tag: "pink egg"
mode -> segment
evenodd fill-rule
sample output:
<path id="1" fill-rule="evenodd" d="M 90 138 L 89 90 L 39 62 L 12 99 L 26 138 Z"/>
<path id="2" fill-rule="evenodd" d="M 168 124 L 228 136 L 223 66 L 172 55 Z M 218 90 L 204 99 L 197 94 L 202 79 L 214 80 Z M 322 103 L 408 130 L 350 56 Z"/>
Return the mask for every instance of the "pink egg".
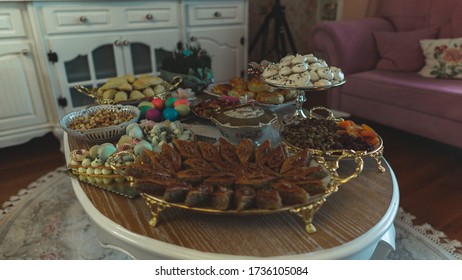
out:
<path id="1" fill-rule="evenodd" d="M 186 99 L 177 99 L 174 103 L 174 107 L 175 107 L 181 104 L 186 104 L 184 105 L 190 106 L 190 102 Z"/>
<path id="2" fill-rule="evenodd" d="M 151 120 L 157 122 L 161 121 L 162 119 L 162 114 L 160 110 L 154 108 L 150 108 L 152 109 L 147 110 L 145 116 L 146 119 Z"/>
<path id="3" fill-rule="evenodd" d="M 151 101 L 155 108 L 159 110 L 163 110 L 165 107 L 165 101 L 163 99 L 157 98 L 155 98 Z"/>

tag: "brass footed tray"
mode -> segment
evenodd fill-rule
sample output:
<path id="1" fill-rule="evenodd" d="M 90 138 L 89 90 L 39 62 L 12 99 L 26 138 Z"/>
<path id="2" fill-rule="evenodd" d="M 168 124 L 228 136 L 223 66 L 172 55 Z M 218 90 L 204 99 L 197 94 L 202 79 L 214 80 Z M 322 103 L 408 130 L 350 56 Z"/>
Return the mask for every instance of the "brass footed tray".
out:
<path id="1" fill-rule="evenodd" d="M 374 159 L 377 165 L 378 170 L 382 173 L 386 170 L 382 162 L 383 153 L 384 149 L 383 140 L 379 135 L 377 135 L 378 143 L 374 145 L 374 149 L 372 151 L 356 150 L 348 150 L 344 149 L 334 150 L 330 150 L 324 151 L 316 149 L 312 149 L 316 153 L 324 156 L 327 160 L 331 161 L 335 161 L 335 158 L 337 158 L 345 153 L 350 153 L 358 157 L 370 157 Z M 314 112 L 319 111 L 324 111 L 328 113 L 325 119 L 330 120 L 337 122 L 344 121 L 344 118 L 336 118 L 331 110 L 327 108 L 319 106 L 320 107 L 314 107 L 310 109 L 308 118 L 313 119 L 318 119 L 321 117 Z M 303 149 L 292 144 L 288 141 L 282 136 L 282 131 L 290 124 L 284 124 L 280 129 L 280 134 L 283 141 L 287 146 L 292 153 L 295 153 Z"/>
<path id="2" fill-rule="evenodd" d="M 307 233 L 312 234 L 316 232 L 316 228 L 313 224 L 313 219 L 315 214 L 326 201 L 328 197 L 339 190 L 339 186 L 346 183 L 352 179 L 356 178 L 362 171 L 364 162 L 361 157 L 351 152 L 344 152 L 336 158 L 334 162 L 326 161 L 324 157 L 321 153 L 314 151 L 310 166 L 314 164 L 320 165 L 328 171 L 328 175 L 325 179 L 325 183 L 327 184 L 327 188 L 325 192 L 311 196 L 307 203 L 292 205 L 286 205 L 275 210 L 254 208 L 245 210 L 221 210 L 205 207 L 192 207 L 188 206 L 183 203 L 174 203 L 165 201 L 162 196 L 157 196 L 145 193 L 140 194 L 149 208 L 152 215 L 149 224 L 154 227 L 158 225 L 161 217 L 160 215 L 163 210 L 169 208 L 176 208 L 210 214 L 225 215 L 266 215 L 289 211 L 291 213 L 298 215 L 303 221 L 305 225 L 305 229 Z M 337 172 L 341 160 L 347 158 L 351 158 L 355 161 L 356 165 L 354 172 L 344 177 L 340 177 Z M 132 179 L 132 184 L 136 183 Z"/>

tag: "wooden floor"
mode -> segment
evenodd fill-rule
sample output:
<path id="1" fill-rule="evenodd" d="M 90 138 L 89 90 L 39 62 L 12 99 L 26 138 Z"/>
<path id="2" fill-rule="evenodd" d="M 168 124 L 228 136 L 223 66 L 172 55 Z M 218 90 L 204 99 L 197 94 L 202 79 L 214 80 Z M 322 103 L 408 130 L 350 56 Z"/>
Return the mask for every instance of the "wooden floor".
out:
<path id="1" fill-rule="evenodd" d="M 415 224 L 429 223 L 438 230 L 445 232 L 450 239 L 462 240 L 462 150 L 381 125 L 368 122 L 382 136 L 385 146 L 385 157 L 394 170 L 400 186 L 400 204 L 404 209 L 417 217 Z M 0 203 L 8 200 L 10 196 L 15 195 L 18 191 L 49 171 L 65 164 L 63 155 L 59 150 L 59 142 L 49 133 L 43 137 L 35 139 L 26 144 L 0 150 L 4 158 L 0 166 L 0 176 L 1 180 L 0 193 Z"/>

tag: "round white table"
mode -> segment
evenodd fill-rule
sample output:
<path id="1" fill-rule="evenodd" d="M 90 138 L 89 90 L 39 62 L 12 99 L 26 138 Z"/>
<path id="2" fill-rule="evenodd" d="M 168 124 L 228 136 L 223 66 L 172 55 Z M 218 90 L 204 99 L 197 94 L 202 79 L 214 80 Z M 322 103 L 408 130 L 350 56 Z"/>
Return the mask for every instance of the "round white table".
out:
<path id="1" fill-rule="evenodd" d="M 398 184 L 392 169 L 384 159 L 386 171 L 382 173 L 378 172 L 376 161 L 366 157 L 364 171 L 356 178 L 341 186 L 339 191 L 331 196 L 315 215 L 314 224 L 319 231 L 310 235 L 305 232 L 303 225 L 299 218 L 289 213 L 265 215 L 258 217 L 234 217 L 200 214 L 180 209 L 169 209 L 161 213 L 159 224 L 154 228 L 149 225 L 150 213 L 148 208 L 141 197 L 130 199 L 82 182 L 72 178 L 73 189 L 80 203 L 94 222 L 98 238 L 104 246 L 124 252 L 136 259 L 384 259 L 395 246 L 395 229 L 393 223 L 399 204 L 399 193 Z M 64 145 L 66 157 L 73 148 L 89 148 L 91 144 L 81 142 L 64 134 Z"/>

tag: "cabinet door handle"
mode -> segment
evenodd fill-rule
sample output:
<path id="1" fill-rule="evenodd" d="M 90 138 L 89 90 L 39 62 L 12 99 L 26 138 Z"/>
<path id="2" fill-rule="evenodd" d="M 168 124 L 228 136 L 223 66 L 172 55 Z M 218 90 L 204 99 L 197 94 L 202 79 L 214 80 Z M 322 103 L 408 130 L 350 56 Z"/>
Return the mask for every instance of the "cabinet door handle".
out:
<path id="1" fill-rule="evenodd" d="M 153 15 L 151 14 L 147 14 L 146 17 L 147 20 L 152 20 L 153 19 Z"/>
<path id="2" fill-rule="evenodd" d="M 29 56 L 30 55 L 30 51 L 27 49 L 23 49 L 18 53 L 24 56 Z"/>
<path id="3" fill-rule="evenodd" d="M 31 52 L 27 49 L 22 49 L 22 50 L 15 52 L 5 53 L 2 55 L 19 55 L 28 56 L 30 53 Z"/>
<path id="4" fill-rule="evenodd" d="M 193 36 L 191 36 L 190 39 L 191 42 L 193 42 L 197 41 L 197 38 Z"/>
<path id="5" fill-rule="evenodd" d="M 222 16 L 222 14 L 221 13 L 217 11 L 217 12 L 214 13 L 214 17 L 218 18 Z"/>
<path id="6" fill-rule="evenodd" d="M 122 43 L 123 46 L 125 46 L 129 45 L 129 41 L 128 40 L 124 40 Z"/>
<path id="7" fill-rule="evenodd" d="M 82 16 L 79 18 L 80 22 L 85 23 L 88 21 L 87 17 L 83 16 Z"/>
<path id="8" fill-rule="evenodd" d="M 121 41 L 117 40 L 116 41 L 115 40 L 113 44 L 116 46 L 121 46 L 122 45 Z"/>

